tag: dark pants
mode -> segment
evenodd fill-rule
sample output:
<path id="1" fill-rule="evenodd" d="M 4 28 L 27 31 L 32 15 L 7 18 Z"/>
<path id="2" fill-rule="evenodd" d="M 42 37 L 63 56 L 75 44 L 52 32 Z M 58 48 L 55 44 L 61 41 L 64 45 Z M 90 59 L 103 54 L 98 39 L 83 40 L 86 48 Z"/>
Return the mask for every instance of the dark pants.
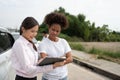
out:
<path id="1" fill-rule="evenodd" d="M 16 76 L 15 80 L 37 80 L 37 77 L 31 78 L 27 78 L 16 75 Z"/>

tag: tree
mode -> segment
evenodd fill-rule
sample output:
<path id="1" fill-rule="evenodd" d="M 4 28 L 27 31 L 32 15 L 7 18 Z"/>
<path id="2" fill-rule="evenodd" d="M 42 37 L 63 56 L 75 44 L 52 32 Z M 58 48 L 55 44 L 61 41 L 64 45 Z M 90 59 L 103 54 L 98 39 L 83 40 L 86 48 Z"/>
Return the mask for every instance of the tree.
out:
<path id="1" fill-rule="evenodd" d="M 78 16 L 77 16 L 80 22 L 84 22 L 86 17 L 82 14 L 78 14 Z"/>
<path id="2" fill-rule="evenodd" d="M 70 36 L 75 36 L 80 37 L 81 32 L 79 31 L 81 31 L 80 26 L 80 24 L 78 18 L 73 15 L 68 15 L 67 17 L 69 24 L 69 25 L 68 29 L 67 29 L 61 32 L 64 33 Z"/>
<path id="3" fill-rule="evenodd" d="M 100 35 L 99 33 L 100 41 L 105 41 L 105 40 L 107 37 L 109 33 L 108 25 L 103 25 L 100 29 Z"/>
<path id="4" fill-rule="evenodd" d="M 96 27 L 94 22 L 91 24 L 89 20 L 87 22 L 86 20 L 86 16 L 83 14 L 79 14 L 76 16 L 66 12 L 64 8 L 60 7 L 59 7 L 58 11 L 57 9 L 53 12 L 56 12 L 65 14 L 66 18 L 67 17 L 69 24 L 69 25 L 68 29 L 65 30 L 60 33 L 62 33 L 71 37 L 75 37 L 74 36 L 79 38 L 85 41 L 120 41 L 120 33 L 113 31 L 113 32 L 108 29 L 108 25 L 106 25 L 104 24 L 101 28 L 100 26 Z M 40 27 L 40 29 L 39 33 L 45 30 L 47 30 L 47 29 L 46 25 L 42 23 Z"/>

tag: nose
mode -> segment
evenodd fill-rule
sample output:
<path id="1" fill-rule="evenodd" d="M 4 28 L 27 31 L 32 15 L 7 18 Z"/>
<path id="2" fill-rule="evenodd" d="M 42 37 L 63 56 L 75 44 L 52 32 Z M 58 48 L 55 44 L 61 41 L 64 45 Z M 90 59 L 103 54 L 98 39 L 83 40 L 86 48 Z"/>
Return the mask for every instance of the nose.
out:
<path id="1" fill-rule="evenodd" d="M 52 33 L 57 34 L 57 32 L 55 31 Z"/>

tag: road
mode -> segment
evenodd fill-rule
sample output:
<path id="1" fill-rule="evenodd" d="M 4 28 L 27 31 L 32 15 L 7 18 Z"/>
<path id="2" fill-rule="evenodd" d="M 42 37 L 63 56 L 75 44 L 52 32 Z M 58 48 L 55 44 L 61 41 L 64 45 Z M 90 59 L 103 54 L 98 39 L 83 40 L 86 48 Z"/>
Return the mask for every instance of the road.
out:
<path id="1" fill-rule="evenodd" d="M 74 64 L 75 63 L 71 63 L 69 64 L 68 65 L 68 74 L 69 80 L 112 80 L 110 79 L 105 77 L 101 75 L 97 74 L 90 70 L 84 67 Z M 8 74 L 9 78 L 9 80 L 14 80 L 15 74 L 15 73 L 12 67 L 10 67 L 10 69 L 8 70 L 10 70 Z M 42 73 L 39 73 L 37 78 L 39 79 L 37 80 L 41 80 Z M 8 80 L 8 78 L 6 77 L 2 80 Z"/>
<path id="2" fill-rule="evenodd" d="M 101 75 L 95 73 L 90 70 L 85 68 L 81 66 L 79 66 L 73 63 L 69 63 L 71 64 L 68 64 L 68 74 L 69 80 L 112 80 L 110 79 L 105 77 Z M 41 72 L 38 76 L 38 80 L 41 80 L 41 74 L 42 76 Z"/>
<path id="3" fill-rule="evenodd" d="M 71 64 L 68 64 L 68 74 L 69 80 L 112 80 L 110 79 L 105 77 L 96 73 L 95 73 L 89 69 L 86 68 L 82 66 L 77 65 L 73 63 L 69 63 Z M 1 80 L 14 80 L 15 74 L 14 69 L 13 71 L 12 67 L 9 67 L 9 70 L 7 74 L 8 77 L 6 77 L 3 79 Z M 39 73 L 37 78 L 39 79 L 37 80 L 41 80 L 41 77 L 42 73 Z M 8 64 L 7 62 L 6 64 Z"/>

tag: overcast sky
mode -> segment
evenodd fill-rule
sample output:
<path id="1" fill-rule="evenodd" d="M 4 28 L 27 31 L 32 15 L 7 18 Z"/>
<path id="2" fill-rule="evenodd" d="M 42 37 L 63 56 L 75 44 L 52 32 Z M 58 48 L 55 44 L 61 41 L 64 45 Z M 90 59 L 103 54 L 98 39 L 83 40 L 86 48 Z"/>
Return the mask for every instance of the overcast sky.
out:
<path id="1" fill-rule="evenodd" d="M 63 7 L 66 11 L 67 12 L 76 16 L 80 13 L 80 14 L 84 14 L 86 16 L 86 20 L 90 20 L 91 24 L 93 22 L 95 22 L 96 26 L 102 26 L 103 24 L 107 24 L 109 25 L 109 29 L 113 30 L 118 31 L 120 32 L 120 0 L 0 0 L 0 26 L 4 27 L 19 28 L 20 25 L 24 18 L 28 17 L 26 16 L 31 16 L 33 17 L 41 24 L 43 20 L 45 15 L 59 8 L 59 7 Z"/>

